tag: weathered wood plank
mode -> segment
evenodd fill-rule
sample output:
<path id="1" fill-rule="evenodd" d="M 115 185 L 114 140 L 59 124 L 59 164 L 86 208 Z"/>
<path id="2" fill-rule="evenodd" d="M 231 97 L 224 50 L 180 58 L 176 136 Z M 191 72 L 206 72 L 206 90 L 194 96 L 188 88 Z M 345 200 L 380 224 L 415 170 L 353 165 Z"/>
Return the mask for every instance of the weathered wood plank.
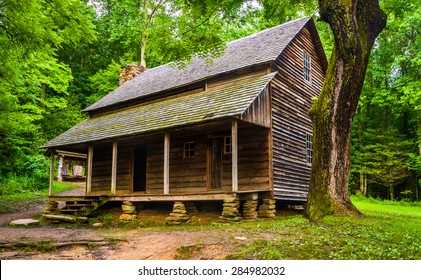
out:
<path id="1" fill-rule="evenodd" d="M 169 187 L 170 189 L 170 157 L 169 152 L 170 154 L 170 134 L 167 132 L 165 132 L 164 135 L 164 180 L 164 194 L 169 194 L 170 190 Z"/>
<path id="2" fill-rule="evenodd" d="M 54 156 L 54 151 L 51 151 L 50 160 L 50 165 L 49 188 L 49 195 L 50 197 L 53 193 L 54 174 L 54 160 L 55 154 Z"/>
<path id="3" fill-rule="evenodd" d="M 231 146 L 232 152 L 232 191 L 237 193 L 238 189 L 238 123 L 236 119 L 232 120 L 231 129 L 231 142 L 232 148 Z"/>
<path id="4" fill-rule="evenodd" d="M 118 143 L 117 141 L 113 141 L 112 151 L 112 155 L 111 180 L 111 194 L 115 194 L 116 193 L 117 171 L 117 157 L 118 147 Z"/>
<path id="5" fill-rule="evenodd" d="M 93 145 L 89 145 L 88 149 L 87 162 L 87 174 L 86 189 L 86 193 L 88 196 L 91 192 L 92 188 L 92 175 L 93 157 Z"/>

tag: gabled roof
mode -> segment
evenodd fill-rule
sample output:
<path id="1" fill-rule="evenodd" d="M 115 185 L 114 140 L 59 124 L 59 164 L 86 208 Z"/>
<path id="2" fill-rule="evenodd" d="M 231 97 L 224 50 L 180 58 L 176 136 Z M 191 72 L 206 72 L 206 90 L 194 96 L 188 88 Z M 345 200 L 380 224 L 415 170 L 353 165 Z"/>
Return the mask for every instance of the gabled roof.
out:
<path id="1" fill-rule="evenodd" d="M 238 80 L 225 87 L 212 90 L 189 94 L 149 103 L 99 116 L 93 117 L 82 122 L 45 144 L 42 148 L 47 148 L 71 145 L 134 135 L 161 130 L 196 124 L 208 121 L 228 117 L 241 116 L 246 110 L 265 88 L 276 73 L 276 72 L 247 79 Z"/>
<path id="2" fill-rule="evenodd" d="M 283 50 L 299 31 L 300 31 L 311 18 L 303 18 L 297 20 L 291 21 L 232 42 L 227 45 L 224 55 L 213 60 L 213 65 L 208 65 L 201 59 L 196 59 L 184 69 L 178 69 L 173 67 L 169 64 L 154 68 L 148 70 L 122 85 L 95 103 L 86 108 L 84 111 L 88 112 L 127 102 L 145 96 L 184 86 L 196 82 L 224 73 L 243 68 L 248 66 L 257 65 L 273 61 L 280 55 Z"/>

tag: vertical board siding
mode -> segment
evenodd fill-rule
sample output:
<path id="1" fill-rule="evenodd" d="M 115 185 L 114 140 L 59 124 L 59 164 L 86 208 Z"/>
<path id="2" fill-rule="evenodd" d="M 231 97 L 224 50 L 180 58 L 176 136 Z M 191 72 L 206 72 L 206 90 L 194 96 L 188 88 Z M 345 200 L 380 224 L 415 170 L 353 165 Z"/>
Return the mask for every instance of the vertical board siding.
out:
<path id="1" fill-rule="evenodd" d="M 312 103 L 311 99 L 319 94 L 323 85 L 324 73 L 310 33 L 308 28 L 303 28 L 301 32 L 297 35 L 273 64 L 273 71 L 279 71 L 272 81 L 272 110 L 273 174 L 274 194 L 276 199 L 295 201 L 306 201 L 310 178 L 311 166 L 307 166 L 306 155 L 306 133 L 312 134 L 312 125 L 308 113 Z M 304 79 L 303 51 L 311 55 L 311 78 L 310 83 Z"/>

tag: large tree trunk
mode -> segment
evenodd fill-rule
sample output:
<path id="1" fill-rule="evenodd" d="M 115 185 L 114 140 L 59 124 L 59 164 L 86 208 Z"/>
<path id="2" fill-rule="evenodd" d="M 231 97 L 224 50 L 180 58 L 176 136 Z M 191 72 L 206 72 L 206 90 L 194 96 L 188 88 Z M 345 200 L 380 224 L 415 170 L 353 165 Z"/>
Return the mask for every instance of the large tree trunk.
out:
<path id="1" fill-rule="evenodd" d="M 343 214 L 350 215 L 360 213 L 350 201 L 348 189 L 348 181 L 350 173 L 350 146 L 352 119 L 356 110 L 362 88 L 371 49 L 376 38 L 386 24 L 386 16 L 379 6 L 378 0 L 319 0 L 319 4 L 321 19 L 329 23 L 334 35 L 335 43 L 321 94 L 309 112 L 313 123 L 313 150 L 314 148 L 312 171 L 306 213 L 310 219 L 317 220 L 332 214 Z"/>

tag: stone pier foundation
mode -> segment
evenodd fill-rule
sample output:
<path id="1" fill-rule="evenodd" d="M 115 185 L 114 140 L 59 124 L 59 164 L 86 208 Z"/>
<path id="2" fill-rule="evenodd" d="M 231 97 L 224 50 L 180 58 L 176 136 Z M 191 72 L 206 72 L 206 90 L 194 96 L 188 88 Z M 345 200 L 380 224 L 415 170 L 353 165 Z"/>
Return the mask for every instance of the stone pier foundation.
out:
<path id="1" fill-rule="evenodd" d="M 244 202 L 243 207 L 243 218 L 246 220 L 255 220 L 258 218 L 258 214 L 257 209 L 258 201 L 256 200 L 248 200 Z"/>
<path id="2" fill-rule="evenodd" d="M 242 218 L 239 211 L 240 205 L 240 201 L 238 200 L 224 200 L 222 214 L 219 218 L 220 221 L 225 223 L 238 222 L 242 220 Z"/>
<path id="3" fill-rule="evenodd" d="M 48 200 L 46 208 L 43 211 L 43 213 L 48 214 L 56 212 L 58 209 L 58 202 L 54 201 L 52 201 Z"/>
<path id="4" fill-rule="evenodd" d="M 188 222 L 190 220 L 190 216 L 187 213 L 186 206 L 184 202 L 174 202 L 172 213 L 169 214 L 169 217 L 166 218 L 166 224 L 171 225 L 177 225 Z"/>
<path id="5" fill-rule="evenodd" d="M 262 199 L 262 204 L 259 206 L 258 215 L 259 218 L 274 218 L 276 213 L 276 200 L 272 199 Z"/>
<path id="6" fill-rule="evenodd" d="M 136 206 L 132 203 L 134 202 L 129 201 L 125 200 L 127 201 L 123 201 L 122 206 L 123 214 L 120 215 L 119 219 L 125 221 L 131 221 L 136 219 L 137 217 L 137 213 Z"/>

